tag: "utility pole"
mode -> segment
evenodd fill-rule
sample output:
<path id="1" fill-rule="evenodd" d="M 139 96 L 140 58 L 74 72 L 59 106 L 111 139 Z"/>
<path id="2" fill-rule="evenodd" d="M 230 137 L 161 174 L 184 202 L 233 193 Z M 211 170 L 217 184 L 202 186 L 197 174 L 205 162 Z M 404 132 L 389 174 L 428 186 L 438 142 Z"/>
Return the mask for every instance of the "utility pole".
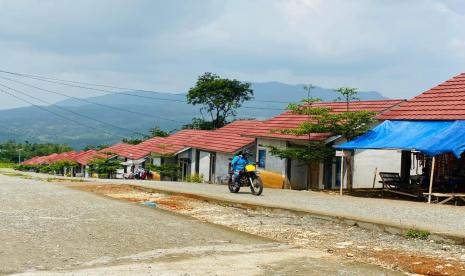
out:
<path id="1" fill-rule="evenodd" d="M 22 163 L 21 162 L 21 151 L 24 149 L 17 149 L 18 155 L 18 164 Z"/>
<path id="2" fill-rule="evenodd" d="M 304 85 L 304 90 L 307 91 L 307 105 L 310 105 L 310 107 L 312 103 L 311 99 L 311 91 L 316 87 L 311 84 L 307 84 L 309 85 Z M 310 188 L 310 178 L 311 166 L 310 164 L 307 168 L 308 172 L 306 184 L 306 190 L 309 190 Z M 312 118 L 311 117 L 310 113 L 308 114 L 307 115 L 307 119 L 308 123 L 310 123 Z M 308 143 L 312 142 L 311 141 L 311 133 L 309 133 L 308 136 Z"/>

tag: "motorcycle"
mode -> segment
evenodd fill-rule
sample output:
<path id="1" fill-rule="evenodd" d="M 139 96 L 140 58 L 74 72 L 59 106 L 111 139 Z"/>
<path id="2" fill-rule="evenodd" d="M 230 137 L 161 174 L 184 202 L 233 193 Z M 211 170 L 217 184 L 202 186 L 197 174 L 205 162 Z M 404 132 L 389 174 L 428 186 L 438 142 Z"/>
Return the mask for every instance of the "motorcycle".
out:
<path id="1" fill-rule="evenodd" d="M 252 194 L 258 196 L 262 194 L 263 190 L 263 183 L 259 175 L 255 165 L 251 164 L 247 164 L 245 169 L 239 172 L 238 181 L 239 185 L 238 185 L 232 181 L 233 171 L 230 174 L 228 185 L 229 189 L 231 193 L 238 193 L 241 187 L 250 187 Z"/>

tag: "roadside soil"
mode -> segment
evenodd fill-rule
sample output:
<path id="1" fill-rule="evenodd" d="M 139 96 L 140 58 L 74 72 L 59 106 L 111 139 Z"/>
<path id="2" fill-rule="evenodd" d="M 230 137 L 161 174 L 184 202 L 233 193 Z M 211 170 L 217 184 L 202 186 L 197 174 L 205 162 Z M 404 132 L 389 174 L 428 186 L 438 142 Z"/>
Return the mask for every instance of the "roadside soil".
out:
<path id="1" fill-rule="evenodd" d="M 414 274 L 431 275 L 465 275 L 465 246 L 440 243 L 432 239 L 410 239 L 403 236 L 368 230 L 355 226 L 338 223 L 328 219 L 289 212 L 235 205 L 227 203 L 211 202 L 200 199 L 183 196 L 158 193 L 145 188 L 129 185 L 115 185 L 109 184 L 99 185 L 84 183 L 62 182 L 61 185 L 65 185 L 78 190 L 86 191 L 121 200 L 142 204 L 148 207 L 159 208 L 190 216 L 200 220 L 229 227 L 234 229 L 268 238 L 302 248 L 312 248 L 322 250 L 334 256 L 370 264 L 375 264 L 390 269 Z"/>
<path id="2" fill-rule="evenodd" d="M 9 176 L 0 175 L 0 275 L 106 275 L 312 275 L 365 275 L 394 276 L 402 273 L 370 264 L 362 263 L 349 259 L 345 260 L 322 250 L 295 246 L 208 222 L 162 208 L 146 208 L 139 204 L 144 203 L 148 206 L 165 206 L 171 210 L 180 209 L 180 204 L 170 204 L 171 199 L 160 195 L 161 204 L 145 201 L 154 195 L 126 196 L 132 189 L 119 188 L 109 190 L 114 193 L 115 198 L 100 196 L 102 194 L 69 189 L 67 185 L 86 185 L 78 182 L 67 183 L 40 181 L 25 179 L 17 175 Z M 108 191 L 104 188 L 92 190 Z M 136 202 L 126 201 L 135 198 Z"/>

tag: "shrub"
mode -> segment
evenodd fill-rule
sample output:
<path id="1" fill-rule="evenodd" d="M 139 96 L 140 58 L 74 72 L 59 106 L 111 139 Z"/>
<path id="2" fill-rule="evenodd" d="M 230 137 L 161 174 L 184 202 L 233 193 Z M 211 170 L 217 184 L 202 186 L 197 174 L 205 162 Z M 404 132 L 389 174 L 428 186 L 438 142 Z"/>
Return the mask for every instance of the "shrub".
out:
<path id="1" fill-rule="evenodd" d="M 61 172 L 65 169 L 64 168 L 72 169 L 70 168 L 76 168 L 80 165 L 77 162 L 65 160 L 61 160 L 61 161 L 54 162 L 48 165 L 48 169 L 46 170 L 50 173 L 52 172 L 56 173 Z"/>
<path id="2" fill-rule="evenodd" d="M 37 164 L 29 165 L 20 164 L 13 167 L 17 170 L 22 171 L 32 171 L 36 172 L 40 171 L 41 168 L 45 166 L 46 165 L 41 165 Z"/>
<path id="3" fill-rule="evenodd" d="M 430 236 L 430 232 L 429 232 L 425 230 L 409 229 L 405 232 L 405 236 L 406 238 L 417 239 L 426 239 Z"/>
<path id="4" fill-rule="evenodd" d="M 199 174 L 195 173 L 197 174 L 192 174 L 186 177 L 185 181 L 187 182 L 196 183 L 202 183 L 204 181 L 204 177 L 203 174 Z"/>
<path id="5" fill-rule="evenodd" d="M 122 167 L 120 160 L 115 159 L 95 158 L 97 159 L 92 160 L 89 164 L 88 172 L 92 175 L 93 174 L 98 174 L 100 179 L 101 178 L 107 178 L 111 175 L 116 173 L 118 169 Z"/>
<path id="6" fill-rule="evenodd" d="M 160 175 L 161 178 L 167 177 L 172 179 L 176 179 L 179 177 L 180 171 L 180 166 L 177 164 L 165 163 L 167 164 L 157 165 L 150 164 L 146 165 L 146 167 L 149 171 L 156 172 Z"/>

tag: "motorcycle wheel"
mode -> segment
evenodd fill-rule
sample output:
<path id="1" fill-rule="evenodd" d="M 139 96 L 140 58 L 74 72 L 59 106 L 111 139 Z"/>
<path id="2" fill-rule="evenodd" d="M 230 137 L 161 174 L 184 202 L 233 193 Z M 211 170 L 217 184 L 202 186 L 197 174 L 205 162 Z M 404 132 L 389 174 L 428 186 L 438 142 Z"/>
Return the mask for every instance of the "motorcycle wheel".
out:
<path id="1" fill-rule="evenodd" d="M 228 184 L 229 191 L 232 193 L 238 193 L 240 189 L 240 187 L 236 185 L 231 181 L 229 181 Z"/>
<path id="2" fill-rule="evenodd" d="M 253 195 L 258 196 L 262 194 L 263 190 L 263 183 L 260 177 L 257 177 L 253 179 L 252 184 L 250 187 L 251 191 Z"/>

